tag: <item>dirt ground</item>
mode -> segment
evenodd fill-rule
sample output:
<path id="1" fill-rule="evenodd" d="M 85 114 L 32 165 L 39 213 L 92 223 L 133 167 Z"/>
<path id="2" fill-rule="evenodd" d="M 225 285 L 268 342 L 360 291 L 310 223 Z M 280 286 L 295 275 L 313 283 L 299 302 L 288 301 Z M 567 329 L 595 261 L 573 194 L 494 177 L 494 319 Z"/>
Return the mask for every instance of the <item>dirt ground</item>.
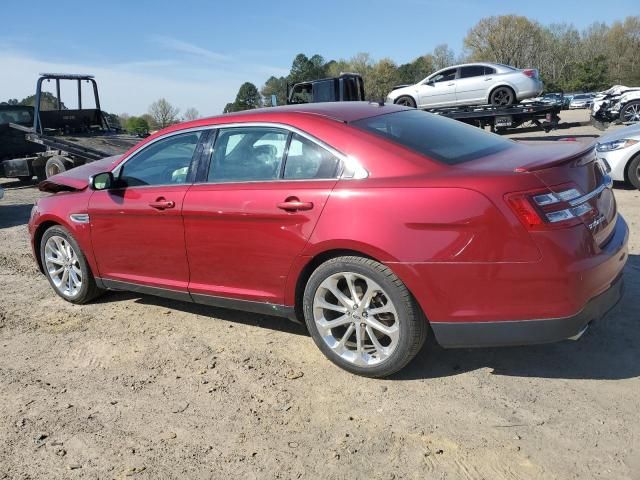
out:
<path id="1" fill-rule="evenodd" d="M 579 341 L 532 347 L 471 350 L 443 350 L 430 340 L 416 359 L 400 374 L 386 381 L 360 378 L 340 370 L 325 359 L 301 326 L 281 319 L 195 305 L 135 294 L 109 293 L 93 304 L 75 307 L 56 296 L 32 260 L 25 226 L 33 200 L 42 193 L 3 178 L 6 194 L 0 205 L 0 479 L 105 479 L 131 477 L 142 479 L 294 478 L 457 479 L 640 479 L 640 303 L 640 192 L 616 186 L 620 210 L 631 226 L 630 251 L 624 299 L 605 321 L 595 324 Z M 579 136 L 579 141 L 589 141 L 599 133 L 590 127 L 575 125 L 547 135 L 526 131 L 511 136 L 553 139 L 561 135 Z M 568 112 L 566 122 L 586 120 L 586 112 Z"/>

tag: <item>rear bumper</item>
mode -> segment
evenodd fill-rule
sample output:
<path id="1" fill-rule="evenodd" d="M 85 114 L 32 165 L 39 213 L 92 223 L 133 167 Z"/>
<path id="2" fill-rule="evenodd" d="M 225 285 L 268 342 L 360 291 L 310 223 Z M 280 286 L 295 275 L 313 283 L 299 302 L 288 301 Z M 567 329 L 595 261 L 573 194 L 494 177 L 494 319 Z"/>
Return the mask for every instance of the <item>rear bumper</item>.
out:
<path id="1" fill-rule="evenodd" d="M 578 314 L 569 317 L 550 319 L 511 321 L 489 322 L 432 322 L 431 325 L 438 343 L 445 348 L 463 347 L 474 347 L 507 346 L 551 343 L 577 336 L 593 321 L 603 318 L 621 299 L 624 288 L 623 278 L 620 274 L 607 290 L 590 300 Z"/>

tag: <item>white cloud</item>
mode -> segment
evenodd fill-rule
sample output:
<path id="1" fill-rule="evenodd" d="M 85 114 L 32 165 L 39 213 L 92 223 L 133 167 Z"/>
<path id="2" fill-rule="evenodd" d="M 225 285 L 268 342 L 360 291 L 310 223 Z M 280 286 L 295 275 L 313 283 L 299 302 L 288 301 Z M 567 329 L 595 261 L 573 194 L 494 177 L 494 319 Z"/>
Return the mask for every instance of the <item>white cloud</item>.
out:
<path id="1" fill-rule="evenodd" d="M 232 58 L 226 55 L 203 48 L 194 44 L 170 37 L 156 35 L 149 38 L 153 41 L 152 42 L 173 52 L 203 58 L 210 61 L 217 62 L 229 61 Z"/>
<path id="2" fill-rule="evenodd" d="M 49 61 L 21 52 L 4 48 L 0 49 L 0 102 L 12 98 L 21 99 L 34 93 L 38 74 L 44 72 L 84 73 L 93 74 L 98 84 L 102 110 L 117 113 L 141 114 L 147 111 L 149 105 L 162 96 L 183 111 L 190 107 L 195 107 L 204 115 L 219 115 L 226 103 L 233 101 L 240 85 L 247 80 L 255 83 L 259 88 L 270 75 L 282 75 L 288 73 L 285 69 L 258 64 L 247 64 L 239 59 L 227 60 L 225 56 L 218 57 L 216 53 L 188 44 L 182 44 L 187 55 L 198 55 L 212 60 L 204 66 L 184 58 L 143 60 L 109 64 L 100 63 Z M 180 41 L 171 45 L 180 45 Z"/>

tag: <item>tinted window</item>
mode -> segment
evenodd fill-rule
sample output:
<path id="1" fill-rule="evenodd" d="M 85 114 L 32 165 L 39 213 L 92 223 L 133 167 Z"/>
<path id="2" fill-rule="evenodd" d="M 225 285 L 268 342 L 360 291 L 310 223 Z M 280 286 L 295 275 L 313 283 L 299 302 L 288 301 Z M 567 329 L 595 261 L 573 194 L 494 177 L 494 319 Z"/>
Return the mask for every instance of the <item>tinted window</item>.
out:
<path id="1" fill-rule="evenodd" d="M 278 178 L 287 141 L 288 132 L 284 130 L 264 127 L 238 127 L 240 128 L 221 129 L 216 140 L 209 170 L 208 181 L 213 182 L 258 181 L 274 180 Z"/>
<path id="2" fill-rule="evenodd" d="M 316 82 L 313 86 L 313 102 L 330 102 L 336 100 L 335 95 L 335 89 L 333 80 L 329 80 L 325 81 Z"/>
<path id="3" fill-rule="evenodd" d="M 33 118 L 30 110 L 26 109 L 0 109 L 0 125 L 11 123 L 21 124 L 26 125 L 33 123 Z"/>
<path id="4" fill-rule="evenodd" d="M 127 186 L 162 185 L 178 184 L 185 183 L 192 158 L 202 132 L 191 132 L 170 137 L 156 142 L 145 148 L 124 164 L 121 171 L 120 180 Z"/>
<path id="5" fill-rule="evenodd" d="M 472 160 L 508 149 L 513 145 L 511 141 L 458 121 L 417 110 L 408 110 L 364 119 L 354 122 L 355 126 L 359 127 L 434 159 L 452 165 Z"/>
<path id="6" fill-rule="evenodd" d="M 339 165 L 339 159 L 325 149 L 299 135 L 294 134 L 289 148 L 285 166 L 284 179 L 327 179 L 336 177 Z"/>
<path id="7" fill-rule="evenodd" d="M 494 68 L 485 66 L 484 69 L 484 74 L 486 75 L 495 74 L 496 72 L 496 70 Z"/>
<path id="8" fill-rule="evenodd" d="M 460 78 L 465 78 L 481 76 L 485 74 L 485 67 L 483 66 L 465 66 L 467 67 L 462 67 L 461 70 Z"/>
<path id="9" fill-rule="evenodd" d="M 442 72 L 431 78 L 431 81 L 436 82 L 450 81 L 455 79 L 457 70 L 458 69 L 454 68 L 452 69 L 446 70 Z"/>

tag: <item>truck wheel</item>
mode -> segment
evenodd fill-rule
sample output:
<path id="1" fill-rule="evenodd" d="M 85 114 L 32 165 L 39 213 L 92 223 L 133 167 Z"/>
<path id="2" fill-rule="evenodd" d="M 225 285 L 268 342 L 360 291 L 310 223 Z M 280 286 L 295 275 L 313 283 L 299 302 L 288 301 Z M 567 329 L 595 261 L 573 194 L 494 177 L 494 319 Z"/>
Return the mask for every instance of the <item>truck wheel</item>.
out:
<path id="1" fill-rule="evenodd" d="M 503 86 L 497 88 L 491 92 L 490 96 L 489 103 L 494 106 L 508 106 L 514 103 L 516 98 L 515 93 L 510 87 Z"/>
<path id="2" fill-rule="evenodd" d="M 640 122 L 640 101 L 633 101 L 626 104 L 620 113 L 620 118 L 623 123 L 633 123 Z"/>
<path id="3" fill-rule="evenodd" d="M 31 176 L 19 176 L 18 179 L 21 184 L 27 184 L 31 183 L 33 177 Z"/>
<path id="4" fill-rule="evenodd" d="M 404 95 L 406 96 L 402 96 L 397 99 L 396 98 L 395 104 L 399 105 L 408 106 L 406 107 L 416 108 L 416 103 L 414 99 L 410 96 Z"/>
<path id="5" fill-rule="evenodd" d="M 64 172 L 69 169 L 73 167 L 73 165 L 71 161 L 65 157 L 55 156 L 48 159 L 45 166 L 45 170 L 46 178 L 49 178 L 57 174 Z"/>

